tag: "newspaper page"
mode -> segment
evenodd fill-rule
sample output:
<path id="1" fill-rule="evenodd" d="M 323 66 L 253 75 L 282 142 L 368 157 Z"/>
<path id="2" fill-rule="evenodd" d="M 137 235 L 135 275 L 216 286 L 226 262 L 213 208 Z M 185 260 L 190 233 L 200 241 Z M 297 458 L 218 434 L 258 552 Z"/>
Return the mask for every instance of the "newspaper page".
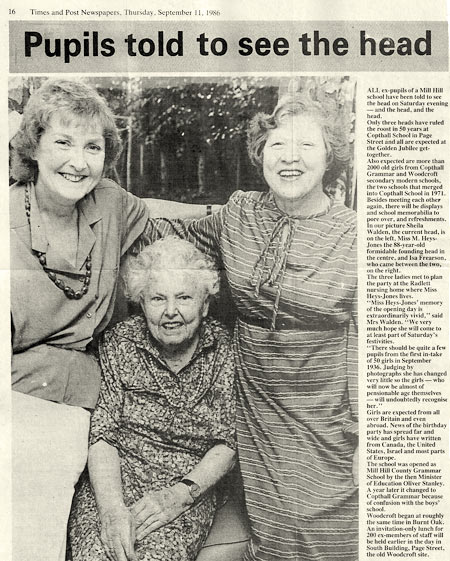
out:
<path id="1" fill-rule="evenodd" d="M 332 100 L 344 115 L 351 156 L 329 187 L 329 195 L 357 213 L 358 289 L 359 525 L 359 561 L 418 559 L 446 561 L 450 558 L 449 251 L 449 46 L 446 2 L 419 2 L 285 1 L 260 3 L 255 1 L 87 2 L 7 1 L 2 8 L 4 88 L 5 97 L 1 120 L 11 139 L 18 130 L 29 98 L 46 80 L 64 78 L 86 82 L 104 96 L 115 115 L 125 149 L 111 177 L 136 197 L 206 205 L 225 205 L 234 191 L 265 191 L 268 183 L 252 166 L 246 148 L 247 127 L 258 112 L 269 113 L 286 94 L 316 92 L 318 101 Z M 0 559 L 12 559 L 11 401 L 9 375 L 1 381 L 2 428 L 1 453 L 3 467 Z M 357 559 L 341 548 L 339 518 L 327 527 L 335 550 L 317 547 L 324 526 L 315 528 L 312 514 L 311 530 L 317 538 L 289 548 L 248 553 L 246 559 L 289 559 L 302 560 Z M 1 291 L 3 302 L 1 346 L 4 372 L 10 372 L 8 201 L 6 195 L 1 203 L 2 255 Z M 266 533 L 283 543 L 282 510 L 292 508 L 279 497 Z M 316 482 L 302 483 L 311 473 L 299 462 L 291 475 L 300 487 L 330 486 L 318 465 Z M 251 496 L 247 497 L 250 532 L 262 539 Z M 236 318 L 227 299 L 218 314 L 231 326 Z M 311 497 L 304 499 L 299 489 L 295 513 L 300 521 Z M 2 150 L 5 174 L 13 184 L 6 146 Z M 26 303 L 31 310 L 41 295 Z"/>

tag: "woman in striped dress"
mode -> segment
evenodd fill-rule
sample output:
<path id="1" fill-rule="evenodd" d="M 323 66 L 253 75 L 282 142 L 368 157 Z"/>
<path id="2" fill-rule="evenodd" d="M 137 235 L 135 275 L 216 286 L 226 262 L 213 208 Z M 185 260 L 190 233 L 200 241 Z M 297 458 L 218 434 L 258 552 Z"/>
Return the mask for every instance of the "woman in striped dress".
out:
<path id="1" fill-rule="evenodd" d="M 252 534 L 245 561 L 355 561 L 358 556 L 357 428 L 356 213 L 326 196 L 323 188 L 337 177 L 348 158 L 348 147 L 334 109 L 297 95 L 282 99 L 272 115 L 257 114 L 249 128 L 249 152 L 254 162 L 261 168 L 270 190 L 266 193 L 237 191 L 217 214 L 190 223 L 150 222 L 147 233 L 150 239 L 175 231 L 218 257 L 222 262 L 238 312 L 234 341 L 238 372 L 238 406 L 237 429 L 239 458 Z"/>

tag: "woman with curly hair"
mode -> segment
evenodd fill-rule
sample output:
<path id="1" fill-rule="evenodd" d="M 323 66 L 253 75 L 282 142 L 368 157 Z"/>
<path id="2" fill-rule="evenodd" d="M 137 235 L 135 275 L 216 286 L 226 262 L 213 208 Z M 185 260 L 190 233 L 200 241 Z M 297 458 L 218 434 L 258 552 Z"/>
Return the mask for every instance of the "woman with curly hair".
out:
<path id="1" fill-rule="evenodd" d="M 92 350 L 92 341 L 107 325 L 113 313 L 121 257 L 143 231 L 150 215 L 157 215 L 146 204 L 104 176 L 119 156 L 121 145 L 113 115 L 102 97 L 91 87 L 81 82 L 66 80 L 48 80 L 30 97 L 18 132 L 12 140 L 12 175 L 17 182 L 10 188 L 11 309 L 12 341 L 12 421 L 13 559 L 19 561 L 59 561 L 64 559 L 68 517 L 75 484 L 86 462 L 90 412 L 95 407 L 100 385 L 100 368 Z M 198 216 L 202 208 L 184 206 L 175 208 L 187 216 Z"/>
<path id="2" fill-rule="evenodd" d="M 102 375 L 100 398 L 91 420 L 89 459 L 89 479 L 84 477 L 75 498 L 71 519 L 71 542 L 74 561 L 140 560 L 194 561 L 207 536 L 221 496 L 216 485 L 233 465 L 235 444 L 235 408 L 234 363 L 230 337 L 220 323 L 207 317 L 210 300 L 219 291 L 219 276 L 213 260 L 188 242 L 177 238 L 164 238 L 147 247 L 131 262 L 126 274 L 127 293 L 130 299 L 141 306 L 141 312 L 107 330 L 100 340 L 99 352 Z"/>
<path id="3" fill-rule="evenodd" d="M 238 313 L 234 342 L 238 376 L 237 438 L 239 458 L 252 534 L 245 561 L 295 560 L 300 561 L 356 561 L 358 553 L 357 426 L 356 213 L 326 195 L 326 187 L 338 177 L 349 158 L 347 138 L 334 103 L 325 104 L 299 94 L 283 97 L 271 115 L 259 114 L 253 120 L 249 128 L 248 145 L 250 157 L 262 172 L 268 187 L 268 192 L 236 192 L 217 214 L 192 222 L 150 221 L 146 234 L 149 241 L 174 231 L 221 259 Z"/>

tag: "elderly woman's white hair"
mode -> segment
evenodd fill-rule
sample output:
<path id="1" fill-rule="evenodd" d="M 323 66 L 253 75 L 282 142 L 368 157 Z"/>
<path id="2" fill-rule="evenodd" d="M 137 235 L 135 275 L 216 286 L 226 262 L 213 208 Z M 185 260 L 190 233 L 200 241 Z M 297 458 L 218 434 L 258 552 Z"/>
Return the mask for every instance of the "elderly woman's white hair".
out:
<path id="1" fill-rule="evenodd" d="M 135 257 L 129 260 L 124 276 L 127 298 L 133 302 L 139 303 L 142 298 L 149 283 L 150 276 L 162 270 L 180 270 L 193 272 L 199 283 L 203 285 L 206 296 L 213 296 L 217 294 L 220 286 L 219 275 L 216 264 L 213 259 L 196 248 L 192 243 L 173 236 L 168 236 L 153 243 L 145 248 Z"/>

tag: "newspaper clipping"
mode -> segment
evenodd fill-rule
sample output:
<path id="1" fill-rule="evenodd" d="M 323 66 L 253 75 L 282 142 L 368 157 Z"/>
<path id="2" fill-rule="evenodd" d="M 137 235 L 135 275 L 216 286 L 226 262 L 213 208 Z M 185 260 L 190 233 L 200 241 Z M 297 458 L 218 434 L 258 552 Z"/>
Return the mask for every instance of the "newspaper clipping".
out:
<path id="1" fill-rule="evenodd" d="M 5 99 L 2 122 L 11 142 L 2 156 L 11 191 L 2 204 L 2 355 L 4 375 L 1 396 L 3 486 L 0 559 L 19 561 L 139 560 L 354 561 L 420 559 L 446 561 L 450 558 L 449 205 L 449 40 L 446 1 L 356 3 L 349 1 L 205 2 L 8 2 L 3 7 Z M 160 246 L 167 257 L 148 256 L 164 270 L 141 295 L 131 282 L 137 253 L 168 233 L 186 239 L 219 264 L 222 287 L 205 319 L 213 289 L 187 312 L 192 290 L 203 294 L 203 272 L 185 279 L 170 272 L 182 249 Z M 227 332 L 229 351 L 214 350 L 235 357 L 234 382 L 227 391 L 226 370 L 204 341 L 206 330 Z M 152 346 L 141 375 L 139 338 L 146 324 Z M 160 319 L 152 305 L 168 297 Z M 89 422 L 90 428 L 89 476 L 86 468 Z M 170 311 L 169 291 L 178 301 Z M 54 94 L 62 80 L 65 94 Z"/>

